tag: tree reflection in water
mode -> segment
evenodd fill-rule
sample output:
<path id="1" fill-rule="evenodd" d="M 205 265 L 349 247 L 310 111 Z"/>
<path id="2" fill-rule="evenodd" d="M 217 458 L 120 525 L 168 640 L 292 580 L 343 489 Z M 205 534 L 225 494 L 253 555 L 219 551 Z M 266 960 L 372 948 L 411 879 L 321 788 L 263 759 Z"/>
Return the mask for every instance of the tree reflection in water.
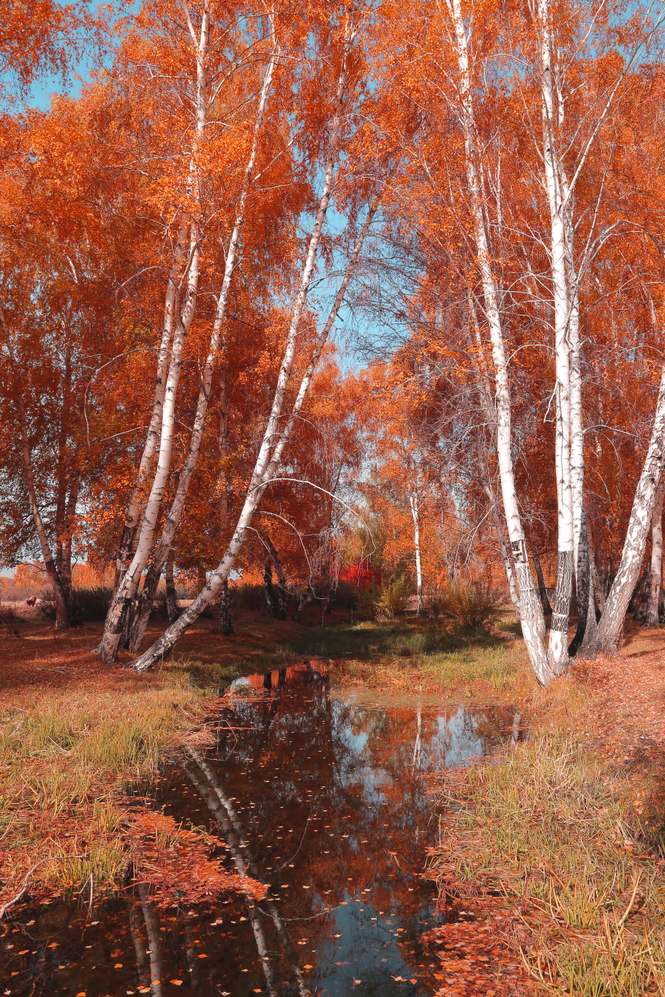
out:
<path id="1" fill-rule="evenodd" d="M 146 886 L 138 886 L 134 904 L 113 904 L 96 916 L 101 923 L 90 927 L 75 906 L 53 906 L 31 930 L 58 943 L 58 960 L 26 956 L 21 964 L 9 960 L 3 978 L 12 994 L 85 993 L 89 996 L 141 991 L 159 997 L 176 992 L 245 997 L 257 993 L 272 995 L 430 995 L 434 978 L 418 938 L 437 920 L 435 889 L 423 875 L 427 845 L 438 831 L 429 787 L 442 767 L 464 764 L 501 743 L 522 739 L 522 716 L 509 708 L 435 708 L 420 700 L 410 707 L 359 704 L 331 695 L 326 677 L 304 667 L 255 676 L 237 685 L 222 716 L 216 749 L 204 758 L 192 751 L 183 770 L 174 768 L 162 786 L 157 803 L 178 820 L 209 827 L 234 870 L 268 885 L 265 900 L 233 897 L 211 915 L 183 907 L 159 911 L 152 907 Z M 34 952 L 50 952 L 43 940 Z"/>

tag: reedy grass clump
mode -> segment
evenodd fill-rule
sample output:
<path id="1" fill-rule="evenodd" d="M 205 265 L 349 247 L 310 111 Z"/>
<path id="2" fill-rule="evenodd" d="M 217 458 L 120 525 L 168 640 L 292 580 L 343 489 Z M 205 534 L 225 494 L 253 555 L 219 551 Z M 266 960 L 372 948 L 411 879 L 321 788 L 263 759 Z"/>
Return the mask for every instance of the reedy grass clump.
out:
<path id="1" fill-rule="evenodd" d="M 118 687 L 105 689 L 102 683 L 89 691 L 66 692 L 53 690 L 50 696 L 38 699 L 30 709 L 7 709 L 0 717 L 0 768 L 3 786 L 0 795 L 0 836 L 4 861 L 0 861 L 0 877 L 6 885 L 2 892 L 5 900 L 35 863 L 49 856 L 54 857 L 35 872 L 36 887 L 66 892 L 79 889 L 92 875 L 96 896 L 120 884 L 129 862 L 125 821 L 129 795 L 149 790 L 160 765 L 205 713 L 205 690 L 192 683 L 186 663 L 176 663 L 146 681 L 130 676 Z"/>
<path id="2" fill-rule="evenodd" d="M 543 733 L 489 763 L 476 766 L 446 785 L 447 809 L 441 825 L 441 844 L 432 866 L 442 891 L 473 894 L 479 887 L 514 901 L 533 937 L 521 948 L 525 963 L 538 982 L 552 993 L 597 997 L 626 997 L 665 992 L 665 933 L 663 926 L 665 890 L 656 839 L 658 819 L 653 812 L 647 821 L 630 808 L 629 794 L 635 794 L 635 784 L 608 769 L 595 745 L 578 742 L 560 732 Z"/>

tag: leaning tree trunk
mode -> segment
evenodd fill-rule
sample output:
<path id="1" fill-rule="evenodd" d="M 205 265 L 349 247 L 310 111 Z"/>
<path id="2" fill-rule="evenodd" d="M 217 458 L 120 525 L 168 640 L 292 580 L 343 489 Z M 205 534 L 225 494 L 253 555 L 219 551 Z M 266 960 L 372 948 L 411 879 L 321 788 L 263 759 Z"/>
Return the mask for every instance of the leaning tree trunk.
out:
<path id="1" fill-rule="evenodd" d="M 174 330 L 176 294 L 178 279 L 177 269 L 174 265 L 169 273 L 165 298 L 164 318 L 158 353 L 152 412 L 135 484 L 128 505 L 124 524 L 116 556 L 114 584 L 114 596 L 130 561 L 130 556 L 136 533 L 151 465 L 160 436 L 166 379 L 169 363 L 169 349 Z M 177 239 L 174 254 L 176 262 L 182 260 L 186 253 L 186 227 L 182 226 Z"/>
<path id="2" fill-rule="evenodd" d="M 490 505 L 500 552 L 509 589 L 510 597 L 516 612 L 519 616 L 520 608 L 513 563 L 507 547 L 497 499 L 488 471 L 481 443 L 479 441 L 477 451 L 479 470 L 482 483 Z M 492 400 L 484 360 L 484 352 L 474 299 L 468 289 L 467 298 L 475 342 L 479 357 L 483 358 L 482 367 L 478 377 L 478 392 L 480 404 L 484 415 L 486 424 L 489 428 L 492 446 L 496 449 L 497 427 L 496 408 Z"/>
<path id="3" fill-rule="evenodd" d="M 663 475 L 659 485 L 654 506 L 652 521 L 652 551 L 647 608 L 645 620 L 645 625 L 650 627 L 658 625 L 662 587 L 662 559 L 663 537 L 662 521 L 665 486 L 665 475 Z"/>
<path id="4" fill-rule="evenodd" d="M 235 530 L 221 561 L 201 593 L 154 645 L 132 664 L 140 674 L 153 667 L 169 655 L 187 628 L 217 593 L 233 567 L 266 487 L 275 476 L 285 448 L 309 391 L 312 379 L 342 303 L 349 283 L 357 265 L 365 239 L 380 203 L 380 193 L 373 201 L 355 245 L 331 310 L 316 343 L 286 423 L 282 431 L 287 386 L 293 369 L 296 343 L 306 299 L 311 282 L 323 224 L 329 207 L 342 118 L 342 109 L 348 75 L 347 62 L 349 47 L 355 37 L 355 30 L 346 34 L 346 46 L 339 79 L 334 117 L 322 193 L 287 337 L 271 410 Z"/>
<path id="5" fill-rule="evenodd" d="M 184 509 L 191 482 L 199 457 L 216 366 L 220 348 L 232 281 L 236 267 L 241 234 L 245 222 L 248 198 L 258 152 L 266 106 L 279 53 L 278 47 L 275 41 L 271 58 L 264 74 L 258 107 L 253 129 L 253 142 L 245 170 L 233 228 L 226 256 L 224 275 L 218 300 L 206 361 L 202 375 L 194 421 L 187 456 L 179 476 L 176 492 L 145 580 L 130 638 L 130 650 L 138 652 L 150 614 L 150 607 L 157 591 L 162 570 L 171 549 Z"/>
<path id="6" fill-rule="evenodd" d="M 592 649 L 595 654 L 602 653 L 616 654 L 629 602 L 639 575 L 652 519 L 654 505 L 662 474 L 665 455 L 665 365 L 661 378 L 651 437 L 643 469 L 636 490 L 620 564 L 602 615 Z"/>

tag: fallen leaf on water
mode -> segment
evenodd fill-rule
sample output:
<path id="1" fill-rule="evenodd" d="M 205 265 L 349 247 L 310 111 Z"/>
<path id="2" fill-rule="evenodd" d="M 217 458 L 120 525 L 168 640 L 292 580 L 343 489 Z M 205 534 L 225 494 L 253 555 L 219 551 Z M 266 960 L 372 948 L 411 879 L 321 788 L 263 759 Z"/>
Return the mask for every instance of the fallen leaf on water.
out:
<path id="1" fill-rule="evenodd" d="M 123 968 L 123 964 L 121 963 L 116 963 L 113 968 L 117 969 L 122 968 Z"/>
<path id="2" fill-rule="evenodd" d="M 414 985 L 417 983 L 417 979 L 413 978 L 412 980 L 411 978 L 409 982 Z"/>
<path id="3" fill-rule="evenodd" d="M 170 981 L 173 985 L 180 986 L 183 984 L 183 981 L 178 979 L 175 979 Z"/>
<path id="4" fill-rule="evenodd" d="M 207 954 L 204 953 L 200 953 L 198 956 L 199 959 L 204 959 L 208 957 Z"/>

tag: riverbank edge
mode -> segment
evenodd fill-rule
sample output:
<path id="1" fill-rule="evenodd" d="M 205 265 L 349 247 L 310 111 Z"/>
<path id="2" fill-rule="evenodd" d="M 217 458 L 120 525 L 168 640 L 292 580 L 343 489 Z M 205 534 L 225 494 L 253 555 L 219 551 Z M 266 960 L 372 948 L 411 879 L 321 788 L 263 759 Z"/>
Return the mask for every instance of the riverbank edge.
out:
<path id="1" fill-rule="evenodd" d="M 516 956 L 538 992 L 611 997 L 642 997 L 647 994 L 665 994 L 665 742 L 662 735 L 665 684 L 659 652 L 578 664 L 548 689 L 533 691 L 525 702 L 530 732 L 527 742 L 508 747 L 465 770 L 445 771 L 435 808 L 439 816 L 439 845 L 431 851 L 429 873 L 438 885 L 441 907 L 471 909 L 489 937 Z M 445 926 L 437 932 L 436 945 L 444 945 L 448 931 Z M 440 994 L 448 993 L 445 971 Z"/>

